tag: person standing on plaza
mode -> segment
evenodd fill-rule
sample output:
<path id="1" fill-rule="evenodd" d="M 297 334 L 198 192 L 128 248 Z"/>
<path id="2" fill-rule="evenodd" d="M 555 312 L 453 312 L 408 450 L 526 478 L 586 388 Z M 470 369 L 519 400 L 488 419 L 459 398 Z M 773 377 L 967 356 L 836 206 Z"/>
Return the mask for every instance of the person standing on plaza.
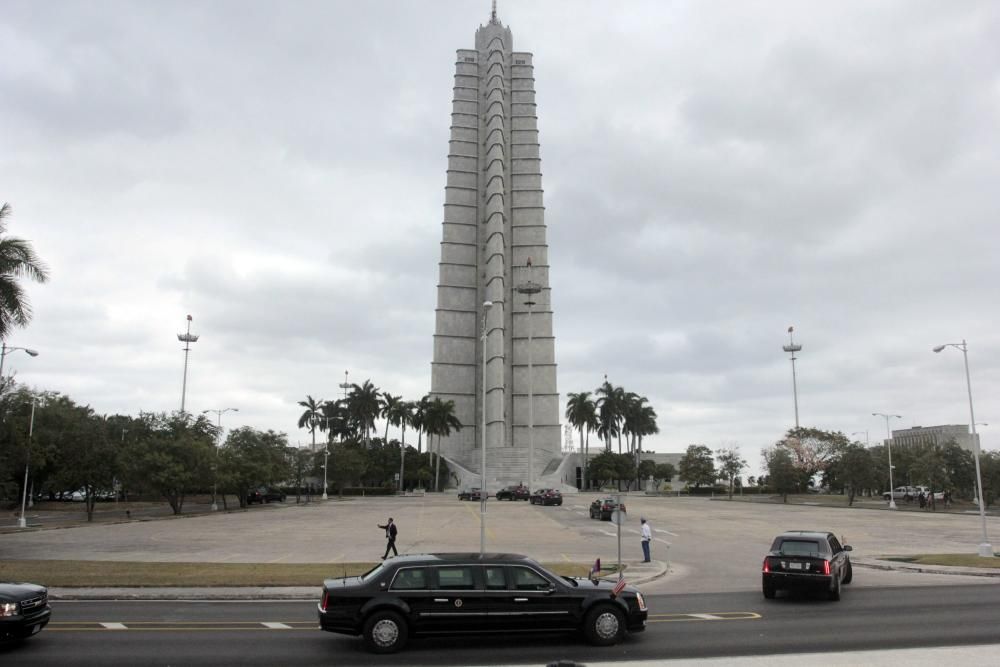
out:
<path id="1" fill-rule="evenodd" d="M 640 517 L 641 525 L 641 544 L 644 557 L 643 562 L 651 562 L 650 549 L 650 543 L 652 538 L 651 533 L 651 529 L 649 524 L 644 517 Z"/>
<path id="2" fill-rule="evenodd" d="M 378 527 L 385 530 L 387 541 L 386 551 L 382 558 L 383 561 L 388 557 L 390 549 L 393 553 L 393 556 L 398 556 L 398 552 L 395 545 L 395 541 L 397 536 L 397 528 L 393 521 L 393 517 L 389 517 L 386 525 L 378 525 Z"/>

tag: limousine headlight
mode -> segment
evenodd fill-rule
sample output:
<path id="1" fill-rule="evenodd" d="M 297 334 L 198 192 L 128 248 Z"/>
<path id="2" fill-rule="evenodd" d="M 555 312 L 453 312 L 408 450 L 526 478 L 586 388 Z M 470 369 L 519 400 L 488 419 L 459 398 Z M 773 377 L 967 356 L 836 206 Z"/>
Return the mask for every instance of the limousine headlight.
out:
<path id="1" fill-rule="evenodd" d="M 0 603 L 0 617 L 7 617 L 14 616 L 18 614 L 19 605 L 16 603 Z"/>
<path id="2" fill-rule="evenodd" d="M 639 592 L 636 593 L 638 605 L 640 611 L 647 611 L 647 608 L 644 599 L 643 595 Z"/>

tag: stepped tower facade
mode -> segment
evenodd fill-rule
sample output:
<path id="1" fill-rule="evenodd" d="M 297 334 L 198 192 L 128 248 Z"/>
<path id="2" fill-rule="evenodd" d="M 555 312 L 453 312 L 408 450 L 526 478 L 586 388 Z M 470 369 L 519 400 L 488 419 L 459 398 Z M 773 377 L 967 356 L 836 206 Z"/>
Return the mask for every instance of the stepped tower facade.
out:
<path id="1" fill-rule="evenodd" d="M 532 53 L 514 51 L 511 31 L 497 20 L 495 9 L 489 23 L 476 31 L 474 49 L 458 49 L 455 69 L 432 365 L 431 396 L 453 401 L 462 429 L 441 440 L 441 455 L 473 471 L 479 472 L 484 412 L 488 487 L 534 481 L 560 456 L 560 429 L 551 297 Z"/>

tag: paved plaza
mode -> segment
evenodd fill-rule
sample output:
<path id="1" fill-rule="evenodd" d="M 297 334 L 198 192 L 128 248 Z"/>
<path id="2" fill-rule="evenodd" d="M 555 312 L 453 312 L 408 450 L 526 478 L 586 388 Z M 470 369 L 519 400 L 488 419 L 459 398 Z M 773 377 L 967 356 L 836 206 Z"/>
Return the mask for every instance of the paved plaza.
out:
<path id="1" fill-rule="evenodd" d="M 289 502 L 240 511 L 167 519 L 86 525 L 0 534 L 0 559 L 72 559 L 116 561 L 330 563 L 378 560 L 385 547 L 384 531 L 378 528 L 391 515 L 399 527 L 399 552 L 478 551 L 480 540 L 479 503 L 458 501 L 453 495 L 428 494 L 424 496 L 357 498 L 299 505 Z M 622 530 L 622 560 L 634 562 L 640 559 L 639 516 L 645 516 L 654 529 L 653 558 L 668 565 L 666 575 L 643 586 L 651 592 L 709 592 L 758 588 L 760 562 L 775 533 L 790 529 L 832 530 L 855 548 L 851 557 L 860 562 L 882 555 L 924 553 L 975 553 L 980 537 L 979 516 L 751 503 L 693 498 L 627 496 L 628 519 Z M 589 519 L 588 506 L 595 494 L 567 495 L 561 507 L 534 506 L 524 502 L 488 502 L 487 550 L 519 552 L 547 562 L 614 562 L 617 555 L 617 533 L 614 524 Z M 997 578 L 918 574 L 863 568 L 856 576 L 857 585 L 923 585 L 931 582 L 993 584 Z M 989 531 L 995 542 L 1000 528 L 1000 518 L 989 517 Z"/>

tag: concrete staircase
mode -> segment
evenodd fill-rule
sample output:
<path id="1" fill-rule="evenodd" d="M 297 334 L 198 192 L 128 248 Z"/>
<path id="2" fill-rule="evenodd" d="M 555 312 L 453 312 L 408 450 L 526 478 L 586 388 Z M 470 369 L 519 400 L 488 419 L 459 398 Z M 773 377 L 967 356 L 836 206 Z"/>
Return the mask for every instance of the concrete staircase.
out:
<path id="1" fill-rule="evenodd" d="M 527 485 L 529 481 L 528 468 L 529 455 L 527 449 L 505 447 L 487 449 L 487 490 L 492 493 L 504 487 L 519 484 Z M 535 451 L 535 488 L 558 488 L 564 493 L 574 493 L 578 490 L 571 483 L 573 477 L 568 475 L 568 471 L 575 468 L 575 455 L 565 455 L 558 454 L 554 458 L 551 452 Z M 457 490 L 466 488 L 479 487 L 481 483 L 479 468 L 480 460 L 477 456 L 462 462 L 445 457 L 453 474 L 458 478 Z"/>

